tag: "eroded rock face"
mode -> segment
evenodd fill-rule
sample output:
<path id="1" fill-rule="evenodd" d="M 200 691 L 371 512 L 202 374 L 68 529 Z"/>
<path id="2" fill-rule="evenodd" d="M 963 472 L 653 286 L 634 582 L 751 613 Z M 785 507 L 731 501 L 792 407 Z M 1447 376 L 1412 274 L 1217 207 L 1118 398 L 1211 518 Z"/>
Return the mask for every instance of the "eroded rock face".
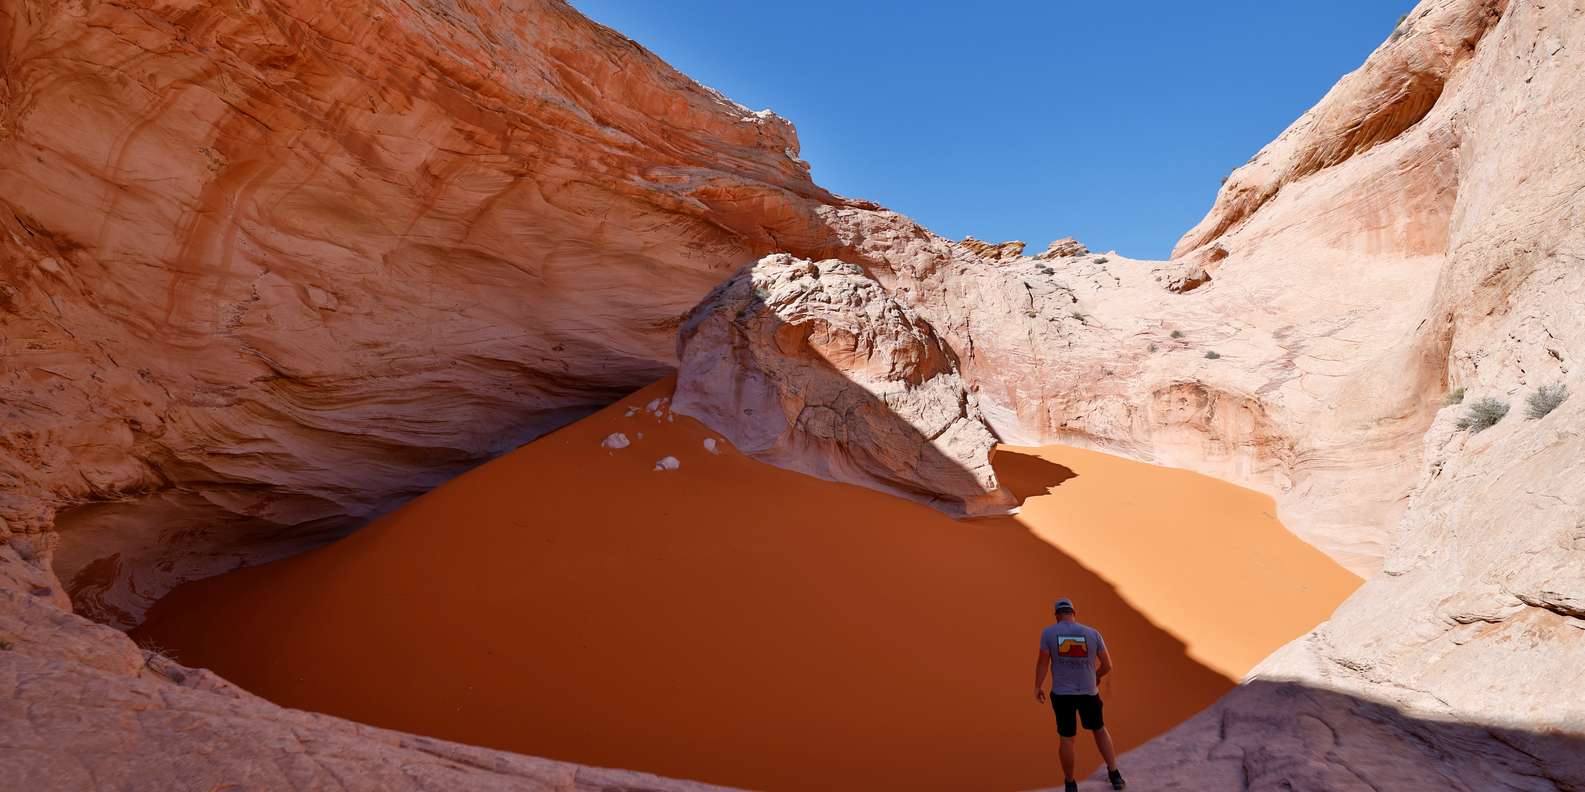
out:
<path id="1" fill-rule="evenodd" d="M 1015 259 L 1022 255 L 1026 244 L 1021 241 L 1010 241 L 999 243 L 992 243 L 980 240 L 972 236 L 967 236 L 957 244 L 973 256 L 995 261 Z"/>
<path id="2" fill-rule="evenodd" d="M 1400 136 L 1282 186 L 1281 193 L 1241 221 L 1226 213 L 1248 184 L 1237 174 L 1205 223 L 1179 249 L 1205 246 L 1204 230 L 1227 225 L 1214 242 L 1232 251 L 1203 293 L 1289 258 L 1312 262 L 1329 249 L 1347 249 L 1361 267 L 1429 268 L 1436 278 L 1397 308 L 1414 321 L 1412 331 L 1370 341 L 1371 356 L 1401 364 L 1398 376 L 1381 369 L 1366 392 L 1390 400 L 1430 374 L 1424 431 L 1393 443 L 1416 454 L 1400 466 L 1414 475 L 1401 518 L 1382 522 L 1387 548 L 1383 568 L 1324 625 L 1271 658 L 1252 674 L 1252 682 L 1205 714 L 1125 759 L 1144 772 L 1165 774 L 1184 790 L 1242 782 L 1246 788 L 1346 788 L 1357 783 L 1395 789 L 1571 789 L 1585 786 L 1585 698 L 1557 693 L 1585 686 L 1585 574 L 1585 448 L 1579 360 L 1585 353 L 1585 163 L 1585 56 L 1585 8 L 1578 3 L 1423 2 L 1397 35 L 1253 163 L 1259 173 L 1276 163 L 1324 160 L 1337 149 L 1311 131 L 1321 116 L 1337 127 L 1368 127 L 1380 104 L 1346 99 L 1360 83 L 1414 85 L 1403 64 L 1446 64 L 1452 51 L 1458 60 L 1434 106 Z M 1472 401 L 1487 396 L 1511 405 L 1507 417 L 1478 434 L 1456 428 Z M 1543 419 L 1525 417 L 1528 396 L 1559 381 L 1575 394 Z M 1339 372 L 1373 370 L 1357 357 L 1340 361 Z"/>
<path id="3" fill-rule="evenodd" d="M 1207 472 L 1272 493 L 1292 530 L 1371 579 L 1327 624 L 1272 659 L 1251 685 L 1126 762 L 1171 787 L 1346 788 L 1363 768 L 1404 789 L 1577 787 L 1581 704 L 1581 602 L 1580 356 L 1585 355 L 1585 149 L 1585 12 L 1576 1 L 1425 0 L 1371 59 L 1233 177 L 1168 265 L 1064 247 L 1049 257 L 951 242 L 872 204 L 835 198 L 810 184 L 790 126 L 697 86 L 630 42 L 549 0 L 462 7 L 377 3 L 356 8 L 290 1 L 86 4 L 61 1 L 0 8 L 0 227 L 0 533 L 80 586 L 79 607 L 122 624 L 173 582 L 302 548 L 668 369 L 683 313 L 745 262 L 772 252 L 855 263 L 938 340 L 989 425 L 1010 442 L 1070 442 Z M 75 745 L 78 711 L 43 709 L 58 690 L 91 688 L 119 703 L 139 681 L 127 646 L 79 619 L 38 639 L 99 676 L 29 667 L 13 705 L 38 713 L 50 745 L 20 754 L 37 763 Z M 66 621 L 59 584 L 44 573 L 0 588 L 33 621 Z M 1456 431 L 1447 390 L 1510 401 L 1511 416 L 1478 436 Z M 1577 395 L 1548 418 L 1526 421 L 1520 404 L 1537 386 L 1561 381 Z M 808 365 L 820 357 L 809 338 L 794 337 L 788 362 L 762 355 L 740 371 Z M 191 746 L 174 728 L 144 732 L 149 755 Z M 249 713 L 273 712 L 259 701 L 226 716 L 246 736 Z M 1209 281 L 1175 294 L 1176 274 L 1203 271 Z M 0 653 L 0 674 L 23 667 L 23 656 Z"/>
<path id="4" fill-rule="evenodd" d="M 758 261 L 712 291 L 688 317 L 679 333 L 679 371 L 674 410 L 699 418 L 725 435 L 740 451 L 780 466 L 903 495 L 955 514 L 981 515 L 1008 511 L 1015 501 L 998 483 L 990 462 L 997 440 L 983 419 L 959 372 L 955 355 L 927 322 L 892 297 L 856 265 L 836 260 L 813 262 L 778 253 Z"/>
<path id="5" fill-rule="evenodd" d="M 1090 253 L 1086 247 L 1071 236 L 1052 241 L 1043 252 L 1034 257 L 1043 260 L 1076 257 Z"/>
<path id="6" fill-rule="evenodd" d="M 1345 162 L 1396 138 L 1428 117 L 1476 51 L 1478 43 L 1497 22 L 1511 0 L 1424 0 L 1404 18 L 1390 38 L 1360 69 L 1344 77 L 1325 98 L 1226 180 L 1209 215 L 1178 242 L 1172 257 L 1182 257 L 1225 234 L 1267 204 L 1286 185 Z M 1428 211 L 1423 203 L 1394 206 L 1402 239 L 1411 248 L 1436 250 L 1440 247 L 1437 227 L 1446 221 L 1445 212 Z M 1357 233 L 1367 229 L 1345 222 L 1345 233 Z"/>
<path id="7" fill-rule="evenodd" d="M 744 262 L 784 245 L 803 250 L 827 235 L 813 208 L 838 200 L 811 184 L 791 125 L 768 111 L 753 112 L 691 81 L 627 39 L 590 22 L 559 0 L 474 4 L 276 0 L 237 3 L 32 1 L 0 7 L 0 504 L 0 525 L 20 532 L 66 527 L 60 573 L 124 624 L 172 584 L 321 542 L 456 474 L 669 372 L 680 316 Z"/>

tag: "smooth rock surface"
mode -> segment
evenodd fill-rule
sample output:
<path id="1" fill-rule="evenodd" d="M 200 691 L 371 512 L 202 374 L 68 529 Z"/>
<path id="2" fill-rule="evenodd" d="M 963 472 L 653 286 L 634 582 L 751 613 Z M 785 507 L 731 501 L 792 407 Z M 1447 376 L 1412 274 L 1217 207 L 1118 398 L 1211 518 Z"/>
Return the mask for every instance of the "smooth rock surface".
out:
<path id="1" fill-rule="evenodd" d="M 24 560 L 13 547 L 0 546 L 0 638 L 7 648 L 0 649 L 0 746 L 6 758 L 0 782 L 7 789 L 45 792 L 108 789 L 156 792 L 179 789 L 336 789 L 369 791 L 514 790 L 520 792 L 611 792 L 617 790 L 680 792 L 719 788 L 628 771 L 589 768 L 380 729 L 332 717 L 279 707 L 238 688 L 207 671 L 185 668 L 137 646 L 121 632 L 63 611 L 47 597 L 28 593 L 55 585 L 51 573 L 36 561 Z"/>

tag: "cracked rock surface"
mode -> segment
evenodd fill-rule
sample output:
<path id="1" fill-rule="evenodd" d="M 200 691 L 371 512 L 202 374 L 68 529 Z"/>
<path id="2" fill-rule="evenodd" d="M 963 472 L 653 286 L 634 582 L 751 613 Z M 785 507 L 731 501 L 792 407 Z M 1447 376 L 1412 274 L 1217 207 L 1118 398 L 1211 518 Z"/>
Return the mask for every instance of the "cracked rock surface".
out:
<path id="1" fill-rule="evenodd" d="M 1015 504 L 1013 496 L 999 485 L 990 462 L 997 442 L 959 372 L 956 356 L 926 320 L 892 297 L 857 265 L 837 260 L 810 261 L 776 253 L 749 266 L 711 292 L 686 319 L 679 333 L 679 370 L 674 409 L 705 421 L 747 454 L 780 466 L 901 495 L 962 516 L 1004 513 Z"/>

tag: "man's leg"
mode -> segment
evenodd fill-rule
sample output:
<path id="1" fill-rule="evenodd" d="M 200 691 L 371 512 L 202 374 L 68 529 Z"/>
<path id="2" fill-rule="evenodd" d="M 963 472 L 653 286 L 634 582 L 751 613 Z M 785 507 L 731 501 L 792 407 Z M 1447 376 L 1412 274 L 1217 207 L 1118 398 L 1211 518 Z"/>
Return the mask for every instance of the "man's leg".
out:
<path id="1" fill-rule="evenodd" d="M 1070 785 L 1074 782 L 1075 756 L 1075 742 L 1078 725 L 1076 697 L 1058 694 L 1051 694 L 1050 699 L 1055 718 L 1059 737 L 1059 754 L 1065 782 Z"/>
<path id="2" fill-rule="evenodd" d="M 1109 771 L 1117 770 L 1115 749 L 1108 730 L 1104 726 L 1093 731 L 1095 743 L 1105 761 Z"/>
<path id="3" fill-rule="evenodd" d="M 1075 758 L 1075 738 L 1068 736 L 1060 736 L 1059 754 L 1065 782 L 1074 780 Z"/>

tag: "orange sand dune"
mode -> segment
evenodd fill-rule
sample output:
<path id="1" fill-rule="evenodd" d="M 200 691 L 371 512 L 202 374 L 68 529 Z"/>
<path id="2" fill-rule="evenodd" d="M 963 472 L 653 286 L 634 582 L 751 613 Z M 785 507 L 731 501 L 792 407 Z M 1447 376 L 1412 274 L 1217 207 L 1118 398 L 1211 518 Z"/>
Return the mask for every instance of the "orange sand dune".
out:
<path id="1" fill-rule="evenodd" d="M 136 634 L 280 703 L 413 732 L 550 757 L 764 789 L 1015 789 L 1058 782 L 1052 715 L 1030 693 L 1037 636 L 1057 595 L 1074 597 L 1083 620 L 1103 630 L 1119 668 L 1104 686 L 1108 717 L 1121 748 L 1136 745 L 1206 706 L 1253 662 L 1322 619 L 1359 581 L 1281 528 L 1266 497 L 1211 479 L 1070 448 L 1010 449 L 998 455 L 997 470 L 1026 501 L 1022 516 L 959 523 L 914 503 L 769 467 L 721 446 L 719 455 L 704 448 L 711 431 L 689 418 L 626 412 L 670 391 L 666 381 L 451 482 L 339 543 L 289 559 L 185 585 L 157 604 Z M 625 450 L 607 450 L 599 443 L 616 430 L 633 440 Z M 667 455 L 681 461 L 677 471 L 653 469 Z"/>

